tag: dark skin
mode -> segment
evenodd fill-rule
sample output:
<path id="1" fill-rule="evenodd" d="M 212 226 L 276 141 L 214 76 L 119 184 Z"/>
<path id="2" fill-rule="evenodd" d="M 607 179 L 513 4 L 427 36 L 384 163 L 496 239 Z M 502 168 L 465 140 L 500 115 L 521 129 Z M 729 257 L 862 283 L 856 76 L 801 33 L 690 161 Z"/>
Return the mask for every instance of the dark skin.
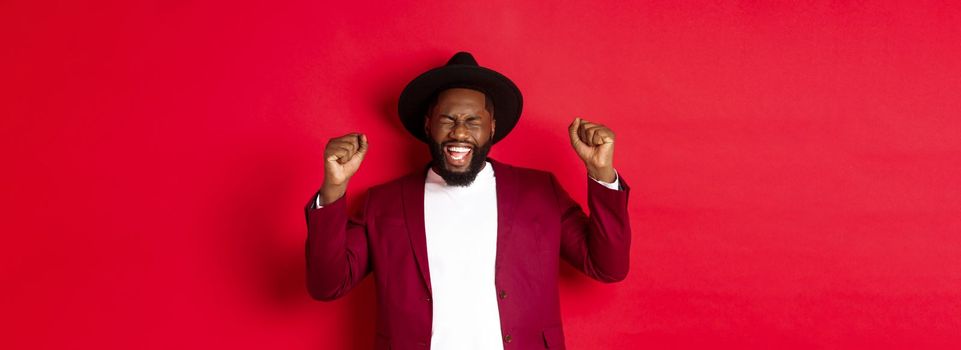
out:
<path id="1" fill-rule="evenodd" d="M 446 90 L 440 93 L 436 103 L 425 119 L 425 133 L 437 143 L 445 146 L 444 166 L 451 172 L 463 172 L 467 170 L 476 148 L 489 142 L 494 134 L 495 122 L 493 114 L 485 108 L 485 95 L 477 90 L 456 88 Z M 349 180 L 357 171 L 368 149 L 367 136 L 359 133 L 351 133 L 339 137 L 330 139 L 325 149 L 325 180 L 320 192 L 322 203 L 332 203 L 344 195 Z M 586 121 L 576 117 L 568 129 L 571 144 L 592 178 L 606 182 L 613 182 L 616 178 L 613 166 L 613 159 L 615 135 L 610 129 L 603 125 Z"/>
<path id="2" fill-rule="evenodd" d="M 438 96 L 436 105 L 429 111 L 425 121 L 425 133 L 437 143 L 444 146 L 444 161 L 434 162 L 434 167 L 443 166 L 450 172 L 467 172 L 475 149 L 489 142 L 493 136 L 496 122 L 491 111 L 487 110 L 485 106 L 486 99 L 483 93 L 475 90 L 460 88 L 444 90 Z M 456 149 L 471 149 L 465 154 L 461 152 L 449 152 L 447 148 Z"/>

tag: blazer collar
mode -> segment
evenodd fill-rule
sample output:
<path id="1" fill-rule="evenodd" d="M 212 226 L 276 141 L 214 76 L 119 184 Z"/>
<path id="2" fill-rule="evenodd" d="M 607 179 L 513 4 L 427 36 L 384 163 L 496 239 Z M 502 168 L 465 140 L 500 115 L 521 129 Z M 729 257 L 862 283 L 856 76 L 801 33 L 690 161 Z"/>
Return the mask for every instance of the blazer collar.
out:
<path id="1" fill-rule="evenodd" d="M 403 209 L 412 250 L 419 270 L 429 292 L 432 293 L 426 242 L 426 229 L 424 219 L 424 193 L 426 176 L 430 165 L 429 164 L 420 171 L 408 175 L 403 184 L 402 195 Z M 512 166 L 500 162 L 488 157 L 488 159 L 493 167 L 496 184 L 497 196 L 497 251 L 495 267 L 495 274 L 500 267 L 502 258 L 500 253 L 503 252 L 513 224 L 516 200 L 519 189 L 515 172 Z"/>

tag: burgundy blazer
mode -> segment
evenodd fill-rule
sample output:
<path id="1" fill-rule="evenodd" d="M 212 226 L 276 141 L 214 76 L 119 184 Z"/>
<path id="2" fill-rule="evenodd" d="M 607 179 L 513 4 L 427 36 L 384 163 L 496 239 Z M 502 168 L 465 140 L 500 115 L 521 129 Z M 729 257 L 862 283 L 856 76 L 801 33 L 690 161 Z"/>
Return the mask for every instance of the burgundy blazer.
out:
<path id="1" fill-rule="evenodd" d="M 495 268 L 495 281 L 504 349 L 565 349 L 560 312 L 558 284 L 560 257 L 593 279 L 605 282 L 615 282 L 624 279 L 628 273 L 631 233 L 627 207 L 629 189 L 623 175 L 619 175 L 621 190 L 611 190 L 588 178 L 588 204 L 591 214 L 589 218 L 560 186 L 554 176 L 547 172 L 511 166 L 491 159 L 496 180 L 497 196 L 497 250 Z M 430 347 L 432 324 L 431 285 L 425 234 L 424 208 L 425 169 L 371 188 L 359 214 L 349 220 L 344 197 L 319 209 L 306 208 L 308 235 L 306 243 L 307 287 L 312 298 L 325 301 L 339 298 L 356 286 L 368 273 L 373 272 L 376 282 L 378 308 L 376 349 L 426 349 Z"/>

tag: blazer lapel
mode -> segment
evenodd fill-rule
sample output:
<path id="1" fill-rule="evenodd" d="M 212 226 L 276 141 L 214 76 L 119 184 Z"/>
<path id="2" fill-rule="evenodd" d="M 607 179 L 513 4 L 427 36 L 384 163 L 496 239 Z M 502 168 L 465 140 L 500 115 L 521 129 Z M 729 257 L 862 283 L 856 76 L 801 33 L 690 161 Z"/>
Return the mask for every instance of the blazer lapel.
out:
<path id="1" fill-rule="evenodd" d="M 495 277 L 502 264 L 503 257 L 507 244 L 507 239 L 510 235 L 514 217 L 517 193 L 520 189 L 514 172 L 510 165 L 503 164 L 493 159 L 488 158 L 493 166 L 496 184 L 497 212 L 497 240 L 496 245 L 497 249 L 495 267 Z"/>
<path id="2" fill-rule="evenodd" d="M 404 184 L 402 195 L 403 208 L 412 249 L 421 274 L 429 292 L 432 293 L 427 252 L 424 207 L 424 195 L 426 172 L 426 167 L 424 171 L 414 174 L 408 177 Z M 502 258 L 513 223 L 517 193 L 519 189 L 515 175 L 510 166 L 488 158 L 493 166 L 496 184 L 497 212 L 497 250 L 495 266 L 495 271 L 501 267 Z"/>
<path id="3" fill-rule="evenodd" d="M 424 208 L 424 195 L 426 174 L 426 170 L 408 176 L 407 180 L 404 182 L 402 196 L 403 207 L 410 241 L 413 252 L 422 277 L 430 293 L 432 293 L 428 263 L 428 259 L 426 243 L 426 234 Z"/>

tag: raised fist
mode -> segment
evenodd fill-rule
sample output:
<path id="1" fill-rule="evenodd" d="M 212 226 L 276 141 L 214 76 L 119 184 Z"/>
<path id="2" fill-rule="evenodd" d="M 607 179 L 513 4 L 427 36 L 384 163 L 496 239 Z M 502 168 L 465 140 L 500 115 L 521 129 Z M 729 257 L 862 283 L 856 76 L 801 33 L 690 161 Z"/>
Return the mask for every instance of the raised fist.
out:
<path id="1" fill-rule="evenodd" d="M 603 125 L 587 121 L 580 118 L 576 118 L 569 127 L 569 132 L 571 143 L 575 151 L 584 163 L 591 177 L 606 182 L 613 182 L 616 177 L 613 167 L 613 159 L 615 136 L 612 130 Z"/>
<path id="2" fill-rule="evenodd" d="M 357 171 L 368 149 L 368 145 L 366 135 L 358 133 L 352 133 L 342 136 L 330 139 L 326 146 L 324 154 L 325 162 L 325 177 L 323 186 L 321 190 L 322 202 L 329 203 L 341 197 L 346 191 L 346 186 L 350 179 Z"/>

